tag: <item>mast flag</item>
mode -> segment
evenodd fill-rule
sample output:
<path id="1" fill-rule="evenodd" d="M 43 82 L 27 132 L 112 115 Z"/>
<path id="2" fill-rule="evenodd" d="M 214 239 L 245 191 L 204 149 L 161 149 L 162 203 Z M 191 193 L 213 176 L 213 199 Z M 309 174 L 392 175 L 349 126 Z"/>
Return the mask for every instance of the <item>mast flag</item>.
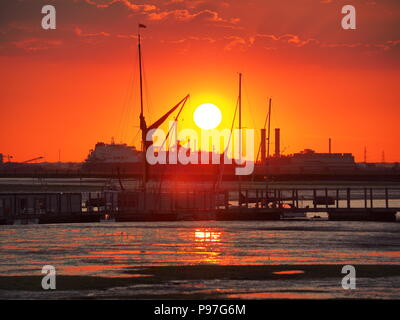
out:
<path id="1" fill-rule="evenodd" d="M 145 28 L 147 27 L 143 24 L 139 24 L 139 26 L 138 24 L 139 28 Z"/>

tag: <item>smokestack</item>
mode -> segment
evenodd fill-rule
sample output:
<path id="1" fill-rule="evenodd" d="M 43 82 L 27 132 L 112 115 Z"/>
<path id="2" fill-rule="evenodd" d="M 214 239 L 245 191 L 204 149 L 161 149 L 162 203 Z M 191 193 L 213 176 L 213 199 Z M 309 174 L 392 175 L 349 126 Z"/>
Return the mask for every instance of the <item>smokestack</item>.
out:
<path id="1" fill-rule="evenodd" d="M 275 131 L 275 156 L 278 157 L 280 156 L 280 128 L 276 128 Z"/>
<path id="2" fill-rule="evenodd" d="M 264 128 L 265 129 L 261 129 L 261 163 L 264 164 L 265 164 L 266 158 L 266 129 Z"/>
<path id="3" fill-rule="evenodd" d="M 329 153 L 330 155 L 332 150 L 331 149 L 331 138 L 329 138 Z"/>

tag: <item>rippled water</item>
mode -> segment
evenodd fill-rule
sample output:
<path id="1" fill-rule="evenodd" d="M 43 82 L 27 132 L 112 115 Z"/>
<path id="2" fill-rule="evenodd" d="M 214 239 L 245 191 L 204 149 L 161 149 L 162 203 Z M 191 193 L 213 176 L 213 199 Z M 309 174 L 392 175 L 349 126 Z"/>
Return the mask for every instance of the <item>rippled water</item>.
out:
<path id="1" fill-rule="evenodd" d="M 295 265 L 310 264 L 349 264 L 400 265 L 400 223 L 312 221 L 212 222 L 162 222 L 116 223 L 0 226 L 0 276 L 39 275 L 43 265 L 54 265 L 58 275 L 83 275 L 113 277 L 127 276 L 124 270 L 149 266 L 194 265 L 204 264 L 217 265 L 294 265 L 293 270 L 298 270 Z M 317 279 L 310 281 L 300 280 L 292 283 L 284 280 L 265 281 L 235 280 L 202 280 L 176 281 L 153 286 L 140 285 L 135 288 L 135 293 L 171 293 L 198 290 L 202 292 L 224 291 L 228 298 L 317 298 L 346 297 L 350 294 L 340 287 L 340 274 L 336 280 Z M 363 278 L 358 281 L 359 291 L 355 290 L 352 297 L 368 297 L 399 298 L 400 278 L 389 276 L 381 278 Z M 109 290 L 106 296 L 129 294 L 129 287 Z M 101 297 L 105 292 L 92 291 L 79 293 L 87 296 Z M 40 297 L 40 293 L 32 293 L 30 297 Z M 23 293 L 10 294 L 16 298 Z"/>

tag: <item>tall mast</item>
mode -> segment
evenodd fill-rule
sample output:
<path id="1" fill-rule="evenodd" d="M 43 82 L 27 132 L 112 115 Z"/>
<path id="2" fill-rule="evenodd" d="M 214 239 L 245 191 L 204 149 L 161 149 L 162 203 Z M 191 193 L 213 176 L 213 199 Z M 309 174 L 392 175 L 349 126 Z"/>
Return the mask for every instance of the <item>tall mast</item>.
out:
<path id="1" fill-rule="evenodd" d="M 140 86 L 140 127 L 142 134 L 142 140 L 143 164 L 143 186 L 144 192 L 146 191 L 147 173 L 146 149 L 146 141 L 147 127 L 144 116 L 143 103 L 143 87 L 142 64 L 141 45 L 140 28 L 145 28 L 145 26 L 139 23 L 138 28 L 138 52 L 139 64 Z"/>
<path id="2" fill-rule="evenodd" d="M 239 73 L 239 94 L 238 98 L 239 104 L 239 165 L 241 165 L 242 155 L 242 136 L 241 109 L 241 85 L 242 75 L 243 74 Z M 239 198 L 239 209 L 241 212 L 241 207 L 242 205 L 241 200 L 242 196 L 241 189 L 241 177 L 240 174 L 238 178 Z"/>
<path id="3" fill-rule="evenodd" d="M 270 154 L 270 130 L 271 114 L 272 100 L 270 97 L 269 101 L 269 105 L 268 118 L 268 140 L 267 155 L 267 159 L 269 158 Z"/>
<path id="4" fill-rule="evenodd" d="M 242 75 L 243 74 L 239 73 L 239 98 L 238 96 L 239 102 L 239 161 L 241 161 L 242 155 L 242 134 L 241 129 L 242 131 L 242 125 L 241 120 L 242 122 L 241 115 L 241 83 Z"/>
<path id="5" fill-rule="evenodd" d="M 140 33 L 138 33 L 138 46 L 139 60 L 139 64 L 140 82 L 140 98 L 141 116 L 143 116 L 143 91 L 142 70 L 142 65 L 141 48 L 141 42 Z"/>
<path id="6" fill-rule="evenodd" d="M 139 65 L 140 85 L 140 127 L 142 131 L 142 151 L 145 152 L 145 146 L 146 136 L 145 138 L 146 132 L 146 128 L 144 115 L 143 106 L 143 87 L 142 66 L 141 45 L 140 30 L 140 26 L 139 24 L 138 35 L 138 53 Z"/>

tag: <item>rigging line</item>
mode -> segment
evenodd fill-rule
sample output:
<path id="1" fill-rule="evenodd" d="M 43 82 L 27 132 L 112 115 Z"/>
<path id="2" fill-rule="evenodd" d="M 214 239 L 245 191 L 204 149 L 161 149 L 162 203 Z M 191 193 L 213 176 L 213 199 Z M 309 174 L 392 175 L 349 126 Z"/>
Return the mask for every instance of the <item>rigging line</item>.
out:
<path id="1" fill-rule="evenodd" d="M 255 158 L 255 163 L 257 163 L 261 150 L 261 145 L 263 142 L 261 139 L 262 137 L 260 137 L 260 143 L 259 146 L 256 159 Z M 264 129 L 265 131 L 267 123 L 267 122 L 270 116 L 270 114 L 268 110 L 267 114 L 264 124 L 263 130 Z M 253 182 L 255 177 L 255 172 L 253 169 L 252 177 L 251 181 Z M 261 136 L 261 134 L 259 135 Z"/>
<path id="2" fill-rule="evenodd" d="M 120 135 L 121 140 L 124 140 L 125 136 L 124 137 L 125 128 L 126 124 L 127 114 L 129 110 L 129 102 L 132 99 L 132 105 L 134 109 L 134 102 L 132 98 L 133 94 L 134 88 L 134 69 L 133 64 L 130 69 L 131 70 L 128 83 L 128 86 L 123 103 L 123 108 L 121 116 L 117 134 Z M 137 53 L 136 51 L 136 55 L 137 57 Z"/>
<path id="3" fill-rule="evenodd" d="M 270 116 L 269 112 L 268 110 L 267 114 L 264 124 L 263 128 L 266 129 L 266 127 L 268 120 Z M 269 99 L 266 100 L 269 101 Z"/>
<path id="4" fill-rule="evenodd" d="M 121 112 L 117 130 L 117 139 L 120 138 L 122 139 L 122 126 L 124 117 L 126 112 L 127 102 L 128 96 L 132 85 L 133 77 L 133 72 L 130 72 L 129 77 L 128 84 L 124 96 L 123 94 L 122 105 L 122 112 Z"/>
<path id="5" fill-rule="evenodd" d="M 135 63 L 132 66 L 132 77 L 131 90 L 129 90 L 127 99 L 126 103 L 127 109 L 126 107 L 125 117 L 122 128 L 122 137 L 125 141 L 128 140 L 126 136 L 127 134 L 128 126 L 129 128 L 132 120 L 133 122 L 133 116 L 135 112 L 135 96 L 134 94 L 135 84 L 134 67 Z M 138 57 L 138 52 L 136 52 L 135 55 L 135 60 L 132 61 L 136 61 Z M 129 108 L 129 105 L 130 101 L 132 106 L 133 107 Z"/>
<path id="6" fill-rule="evenodd" d="M 244 88 L 245 93 L 246 97 L 247 103 L 248 112 L 250 113 L 253 124 L 253 128 L 256 128 L 256 125 L 254 117 L 252 110 L 250 110 L 250 105 L 251 107 L 250 100 L 247 88 L 246 83 L 242 84 L 242 85 Z"/>
<path id="7" fill-rule="evenodd" d="M 134 119 L 134 115 L 135 115 L 133 108 L 129 108 L 128 111 L 127 120 L 128 118 L 126 129 L 126 134 L 129 135 L 125 138 L 127 142 L 131 136 L 132 138 L 132 136 L 134 132 L 134 127 L 135 127 L 132 123 L 131 119 Z M 132 99 L 133 97 L 133 93 L 131 97 Z"/>
<path id="8" fill-rule="evenodd" d="M 161 171 L 160 183 L 159 184 L 158 190 L 158 194 L 161 194 L 162 184 L 162 183 L 164 179 L 165 170 L 165 166 L 164 166 Z M 178 113 L 175 118 L 175 120 L 176 122 L 185 105 L 187 100 L 191 97 L 189 96 L 184 100 L 182 105 Z M 166 141 L 167 140 L 172 129 L 172 127 L 171 126 L 161 146 L 160 150 L 162 150 L 163 147 Z M 157 201 L 160 201 L 161 197 L 158 197 Z M 178 144 L 176 147 L 178 153 Z"/>
<path id="9" fill-rule="evenodd" d="M 227 147 L 224 152 L 226 152 L 229 146 L 233 130 L 235 120 L 237 112 L 239 101 L 239 100 L 238 98 L 234 114 L 233 120 L 232 122 L 230 135 L 228 141 L 228 143 Z"/>
<path id="10" fill-rule="evenodd" d="M 142 56 L 142 68 L 143 82 L 146 100 L 147 104 L 146 102 L 145 106 L 147 109 L 148 117 L 150 121 L 152 118 L 151 114 L 151 110 L 153 109 L 151 97 L 149 93 L 149 87 L 147 83 L 147 75 L 145 65 L 145 60 L 143 57 L 143 53 Z"/>
<path id="11" fill-rule="evenodd" d="M 136 134 L 135 134 L 132 140 L 132 144 L 134 147 L 137 138 L 141 130 L 139 128 Z"/>
<path id="12" fill-rule="evenodd" d="M 122 132 L 124 140 L 128 140 L 126 136 L 129 132 L 129 130 L 131 127 L 131 119 L 133 119 L 134 111 L 134 101 L 133 97 L 134 97 L 133 91 L 133 87 L 132 90 L 130 90 L 128 98 L 126 112 L 126 116 L 123 127 L 123 132 Z M 132 106 L 130 109 L 129 105 L 129 101 L 132 101 Z"/>
<path id="13" fill-rule="evenodd" d="M 177 121 L 179 116 L 183 109 L 183 107 L 184 107 L 187 100 L 186 98 L 183 102 L 183 103 L 179 111 L 174 120 L 176 123 Z M 161 149 L 162 149 L 165 143 L 168 138 L 171 131 L 173 127 L 171 126 L 160 148 Z"/>
<path id="14" fill-rule="evenodd" d="M 188 102 L 188 108 L 186 109 L 193 110 L 191 109 L 192 107 L 192 102 L 190 94 L 187 100 Z M 181 123 L 182 128 L 184 127 L 184 123 L 185 119 L 183 115 L 180 119 L 177 120 L 182 122 Z"/>
<path id="15" fill-rule="evenodd" d="M 121 138 L 124 142 L 125 140 L 125 134 L 126 130 L 127 122 L 126 120 L 129 114 L 129 110 L 127 106 L 126 105 L 125 113 L 124 111 L 124 116 L 121 129 Z"/>
<path id="16" fill-rule="evenodd" d="M 227 146 L 224 151 L 224 160 L 225 162 L 225 156 L 228 150 L 230 143 L 234 126 L 237 112 L 239 103 L 239 98 L 238 96 L 236 106 L 233 119 L 232 122 L 230 133 Z M 222 164 L 222 168 L 220 171 L 220 173 L 217 181 L 215 185 L 215 187 L 219 187 L 220 183 L 221 182 L 224 170 L 224 163 L 223 161 Z M 231 158 L 233 158 L 232 161 L 234 161 L 234 157 Z M 221 164 L 220 165 L 221 167 Z"/>
<path id="17" fill-rule="evenodd" d="M 126 135 L 126 133 L 128 129 L 131 125 L 131 117 L 133 113 L 133 109 L 134 103 L 130 103 L 128 102 L 131 101 L 133 102 L 133 90 L 131 90 L 129 96 L 128 94 L 128 98 L 126 106 L 125 118 L 123 124 L 123 130 L 122 132 L 124 141 L 126 141 L 127 140 Z"/>
<path id="18" fill-rule="evenodd" d="M 250 105 L 250 100 L 247 88 L 246 83 L 243 85 L 244 89 L 246 98 L 248 105 L 249 113 L 250 113 L 253 124 L 253 127 L 255 131 L 255 135 L 258 140 L 258 137 L 261 142 L 261 133 L 257 130 L 256 129 L 256 125 L 253 113 L 255 112 L 251 112 L 250 108 L 251 104 Z M 256 161 L 258 158 L 258 153 L 257 156 Z M 260 145 L 261 147 L 261 144 Z"/>
<path id="19" fill-rule="evenodd" d="M 270 116 L 269 112 L 267 112 L 267 115 L 265 120 L 263 129 L 266 129 L 267 122 Z M 260 142 L 257 155 L 256 160 L 257 163 L 259 156 L 261 149 L 261 145 L 262 141 L 261 141 Z M 261 138 L 260 136 L 260 141 L 261 139 Z"/>
<path id="20" fill-rule="evenodd" d="M 127 124 L 127 120 L 126 120 L 129 114 L 128 102 L 127 104 L 126 102 L 125 106 L 123 116 L 121 128 L 121 140 L 125 141 L 125 133 Z M 129 94 L 127 99 L 128 100 L 129 98 Z"/>

